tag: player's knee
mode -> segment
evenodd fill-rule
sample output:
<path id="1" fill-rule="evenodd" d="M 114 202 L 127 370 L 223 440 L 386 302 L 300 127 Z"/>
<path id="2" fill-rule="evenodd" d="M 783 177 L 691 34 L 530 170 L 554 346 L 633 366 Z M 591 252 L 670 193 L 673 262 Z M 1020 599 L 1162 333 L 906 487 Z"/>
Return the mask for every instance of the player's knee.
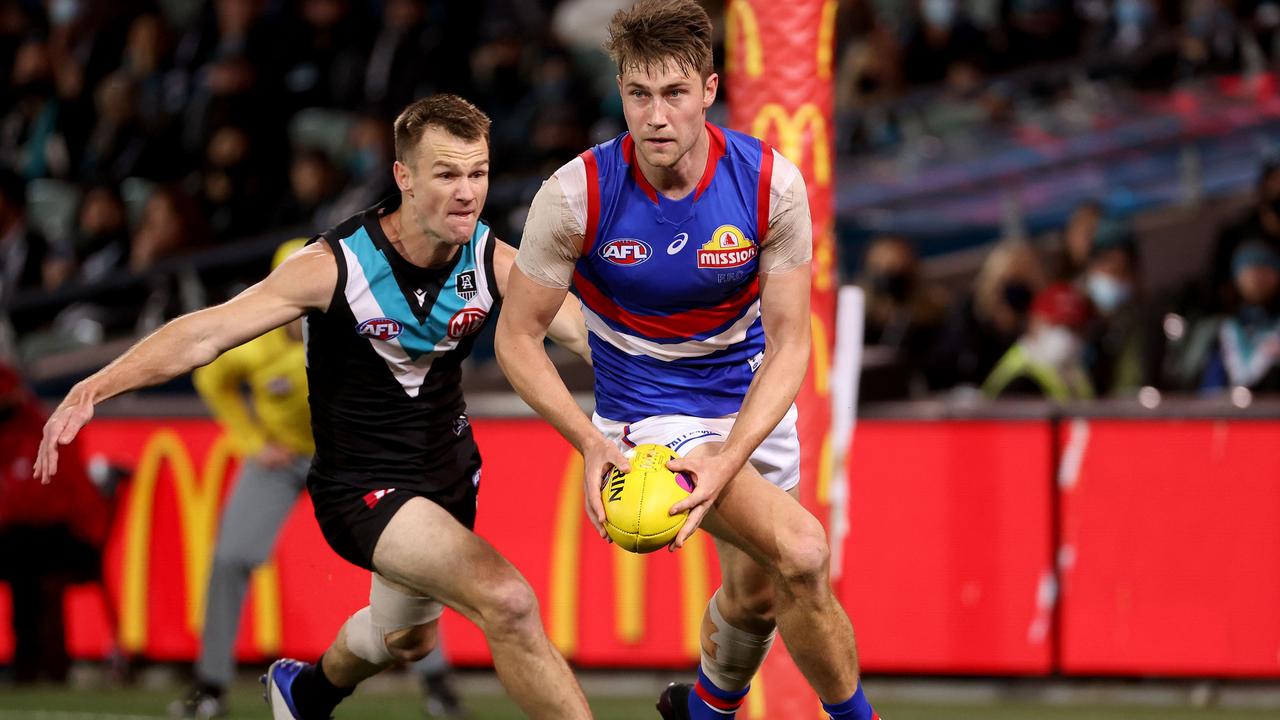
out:
<path id="1" fill-rule="evenodd" d="M 720 589 L 718 606 L 720 611 L 728 622 L 734 626 L 760 633 L 767 633 L 772 630 L 775 622 L 775 591 L 772 585 L 766 585 L 749 588 L 738 588 L 725 585 Z"/>
<path id="2" fill-rule="evenodd" d="M 436 647 L 438 638 L 438 623 L 433 622 L 428 624 L 407 628 L 388 634 L 385 638 L 385 644 L 392 657 L 396 660 L 404 662 L 415 662 L 427 656 Z"/>
<path id="3" fill-rule="evenodd" d="M 779 538 L 780 556 L 777 571 L 782 580 L 792 592 L 827 582 L 830 558 L 830 553 L 825 532 L 819 522 L 807 513 L 803 520 L 798 520 L 783 529 Z"/>
<path id="4" fill-rule="evenodd" d="M 481 608 L 481 615 L 486 634 L 490 636 L 518 636 L 536 632 L 538 621 L 538 604 L 533 591 L 525 581 L 518 577 L 508 578 L 492 584 L 486 598 L 485 606 Z"/>

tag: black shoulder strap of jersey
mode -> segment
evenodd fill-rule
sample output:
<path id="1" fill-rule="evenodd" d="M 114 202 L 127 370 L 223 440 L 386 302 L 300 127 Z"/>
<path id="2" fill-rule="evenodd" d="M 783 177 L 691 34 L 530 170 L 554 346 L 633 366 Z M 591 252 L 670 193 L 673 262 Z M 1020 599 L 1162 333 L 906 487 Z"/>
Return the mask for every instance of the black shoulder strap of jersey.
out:
<path id="1" fill-rule="evenodd" d="M 325 242 L 329 247 L 337 265 L 337 281 L 326 314 L 346 305 L 346 298 L 345 291 L 347 284 L 347 276 L 348 272 L 345 255 L 340 244 L 341 236 L 336 234 L 342 225 L 310 238 L 307 244 L 318 242 Z"/>

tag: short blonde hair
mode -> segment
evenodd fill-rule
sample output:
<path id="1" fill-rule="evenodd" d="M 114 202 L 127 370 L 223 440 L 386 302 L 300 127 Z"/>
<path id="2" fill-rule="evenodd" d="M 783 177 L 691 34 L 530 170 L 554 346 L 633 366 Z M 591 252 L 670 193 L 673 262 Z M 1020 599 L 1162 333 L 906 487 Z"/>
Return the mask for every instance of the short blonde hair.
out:
<path id="1" fill-rule="evenodd" d="M 644 71 L 673 62 L 682 70 L 697 74 L 704 79 L 714 72 L 712 45 L 712 27 L 710 18 L 703 7 L 692 0 L 641 0 L 629 10 L 620 10 L 613 16 L 609 26 L 609 39 L 604 46 L 622 74 L 632 69 Z"/>

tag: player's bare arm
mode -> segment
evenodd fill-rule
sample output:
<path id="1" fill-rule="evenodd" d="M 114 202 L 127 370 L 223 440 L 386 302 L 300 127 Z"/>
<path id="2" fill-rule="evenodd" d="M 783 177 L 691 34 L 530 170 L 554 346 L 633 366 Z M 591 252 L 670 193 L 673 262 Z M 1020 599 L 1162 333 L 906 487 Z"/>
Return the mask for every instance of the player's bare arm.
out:
<path id="1" fill-rule="evenodd" d="M 553 267 L 541 273 L 539 280 L 532 279 L 518 262 L 513 264 L 504 293 L 504 308 L 499 318 L 495 342 L 497 358 L 516 392 L 577 448 L 584 458 L 584 495 L 588 518 L 602 538 L 608 539 L 603 526 L 604 510 L 600 494 L 606 472 L 612 465 L 629 472 L 630 464 L 614 444 L 606 440 L 574 400 L 547 354 L 543 342 L 560 307 L 575 300 L 567 294 L 568 280 L 582 242 L 582 233 L 563 212 L 563 197 L 555 178 L 545 184 L 533 201 L 526 224 L 521 253 L 522 258 L 536 257 Z"/>
<path id="2" fill-rule="evenodd" d="M 522 398 L 574 445 L 584 458 L 584 492 L 588 518 L 602 538 L 608 538 L 603 526 L 604 510 L 600 494 L 606 472 L 612 466 L 627 472 L 631 465 L 614 444 L 605 439 L 574 400 L 547 354 L 543 342 L 553 318 L 564 303 L 567 292 L 565 288 L 550 288 L 540 285 L 525 275 L 519 266 L 513 266 L 508 282 L 509 289 L 498 324 L 495 342 L 497 358 L 513 387 Z"/>
<path id="3" fill-rule="evenodd" d="M 587 330 L 577 299 L 565 292 L 561 305 L 546 329 L 546 335 L 559 345 L 579 356 L 590 365 L 591 361 Z M 513 246 L 499 240 L 495 246 L 494 259 L 494 268 L 500 294 L 503 298 L 507 298 L 508 278 L 515 263 L 517 251 Z"/>
<path id="4" fill-rule="evenodd" d="M 289 258 L 263 280 L 223 304 L 194 312 L 171 321 L 135 345 L 103 369 L 74 386 L 47 421 L 33 473 L 45 483 L 58 471 L 58 447 L 70 443 L 93 415 L 93 405 L 117 395 L 167 381 L 210 362 L 226 350 L 296 319 L 312 308 L 326 309 L 337 282 L 337 268 L 331 252 L 324 243 L 313 243 Z"/>

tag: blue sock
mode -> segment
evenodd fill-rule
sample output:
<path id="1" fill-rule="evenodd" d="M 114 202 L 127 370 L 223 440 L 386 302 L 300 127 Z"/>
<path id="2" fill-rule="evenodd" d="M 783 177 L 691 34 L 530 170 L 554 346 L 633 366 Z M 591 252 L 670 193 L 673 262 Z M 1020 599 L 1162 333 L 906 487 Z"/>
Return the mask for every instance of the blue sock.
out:
<path id="1" fill-rule="evenodd" d="M 699 666 L 697 682 L 689 696 L 688 707 L 690 720 L 731 720 L 736 716 L 736 712 L 742 704 L 750 687 L 737 691 L 727 691 L 716 687 Z"/>
<path id="2" fill-rule="evenodd" d="M 840 703 L 831 704 L 823 703 L 823 708 L 830 716 L 832 720 L 879 720 L 879 716 L 875 713 L 867 699 L 859 682 L 856 692 L 848 699 Z"/>

